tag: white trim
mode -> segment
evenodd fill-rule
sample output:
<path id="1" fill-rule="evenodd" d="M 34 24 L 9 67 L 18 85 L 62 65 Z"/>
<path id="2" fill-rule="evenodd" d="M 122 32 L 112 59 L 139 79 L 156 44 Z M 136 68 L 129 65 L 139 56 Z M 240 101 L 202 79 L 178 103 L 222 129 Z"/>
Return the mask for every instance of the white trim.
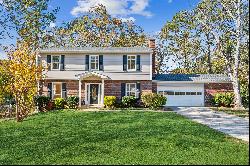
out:
<path id="1" fill-rule="evenodd" d="M 89 55 L 89 71 L 99 71 L 99 55 Z M 97 69 L 91 69 L 91 57 L 97 57 L 98 60 L 97 65 Z"/>
<path id="2" fill-rule="evenodd" d="M 61 67 L 61 64 L 60 66 L 61 62 L 61 55 L 51 55 L 51 71 L 60 71 Z M 53 57 L 56 57 L 54 56 L 59 56 L 59 69 L 53 69 Z"/>
<path id="3" fill-rule="evenodd" d="M 152 68 L 152 57 L 153 53 L 150 53 L 150 80 L 154 79 L 151 77 L 153 77 Z"/>
<path id="4" fill-rule="evenodd" d="M 127 55 L 127 67 L 127 71 L 138 71 L 136 70 L 137 68 L 137 55 Z M 129 63 L 129 58 L 128 57 L 135 57 L 135 68 L 133 69 L 129 69 L 129 65 L 128 61 Z M 131 61 L 131 60 L 130 59 L 130 61 Z"/>

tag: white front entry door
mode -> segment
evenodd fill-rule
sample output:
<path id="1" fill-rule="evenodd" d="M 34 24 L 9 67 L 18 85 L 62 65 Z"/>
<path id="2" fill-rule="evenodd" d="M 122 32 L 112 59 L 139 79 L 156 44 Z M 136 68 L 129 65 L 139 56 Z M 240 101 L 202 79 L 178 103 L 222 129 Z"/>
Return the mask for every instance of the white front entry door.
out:
<path id="1" fill-rule="evenodd" d="M 158 93 L 162 94 L 167 97 L 167 101 L 166 106 L 204 106 L 204 84 L 200 83 L 201 84 L 179 83 L 160 83 L 162 84 L 157 84 L 157 89 Z"/>
<path id="2" fill-rule="evenodd" d="M 85 85 L 85 104 L 87 104 L 96 105 L 101 104 L 102 88 L 101 84 L 97 83 L 89 83 Z"/>

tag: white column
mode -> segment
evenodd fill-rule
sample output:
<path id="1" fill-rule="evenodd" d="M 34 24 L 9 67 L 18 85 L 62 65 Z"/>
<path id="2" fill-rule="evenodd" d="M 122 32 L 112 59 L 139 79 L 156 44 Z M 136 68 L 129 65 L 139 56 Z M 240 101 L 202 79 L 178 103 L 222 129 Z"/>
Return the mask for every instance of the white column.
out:
<path id="1" fill-rule="evenodd" d="M 81 97 L 81 78 L 79 78 L 79 107 L 81 107 L 81 100 L 82 102 Z"/>
<path id="2" fill-rule="evenodd" d="M 101 103 L 104 107 L 104 79 L 102 79 L 102 92 L 101 99 Z"/>

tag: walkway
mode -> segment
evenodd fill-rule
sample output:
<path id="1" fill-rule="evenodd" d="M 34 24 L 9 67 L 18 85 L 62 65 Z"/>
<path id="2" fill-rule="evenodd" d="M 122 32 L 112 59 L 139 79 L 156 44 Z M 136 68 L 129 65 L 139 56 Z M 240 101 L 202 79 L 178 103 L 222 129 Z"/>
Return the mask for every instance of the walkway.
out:
<path id="1" fill-rule="evenodd" d="M 236 138 L 249 142 L 249 119 L 247 118 L 242 118 L 234 115 L 230 115 L 223 112 L 220 112 L 214 111 L 208 108 L 202 107 L 172 107 L 173 110 L 179 114 L 191 119 L 192 120 L 208 126 L 214 129 L 222 132 Z"/>

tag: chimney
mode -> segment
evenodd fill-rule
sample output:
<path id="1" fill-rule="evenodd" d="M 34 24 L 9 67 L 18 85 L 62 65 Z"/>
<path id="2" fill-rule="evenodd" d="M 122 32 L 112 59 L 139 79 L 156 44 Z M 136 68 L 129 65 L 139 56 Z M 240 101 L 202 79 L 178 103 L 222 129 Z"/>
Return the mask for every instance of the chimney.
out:
<path id="1" fill-rule="evenodd" d="M 155 47 L 155 39 L 149 39 L 148 44 L 149 42 L 149 48 L 150 48 L 154 49 Z"/>
<path id="2" fill-rule="evenodd" d="M 155 39 L 149 39 L 148 43 L 150 44 L 148 45 L 150 49 L 151 48 L 153 50 L 152 57 L 152 76 L 153 78 L 151 79 L 154 79 L 156 72 L 156 63 L 155 65 L 156 61 L 155 60 L 156 52 L 155 47 L 156 49 Z"/>

